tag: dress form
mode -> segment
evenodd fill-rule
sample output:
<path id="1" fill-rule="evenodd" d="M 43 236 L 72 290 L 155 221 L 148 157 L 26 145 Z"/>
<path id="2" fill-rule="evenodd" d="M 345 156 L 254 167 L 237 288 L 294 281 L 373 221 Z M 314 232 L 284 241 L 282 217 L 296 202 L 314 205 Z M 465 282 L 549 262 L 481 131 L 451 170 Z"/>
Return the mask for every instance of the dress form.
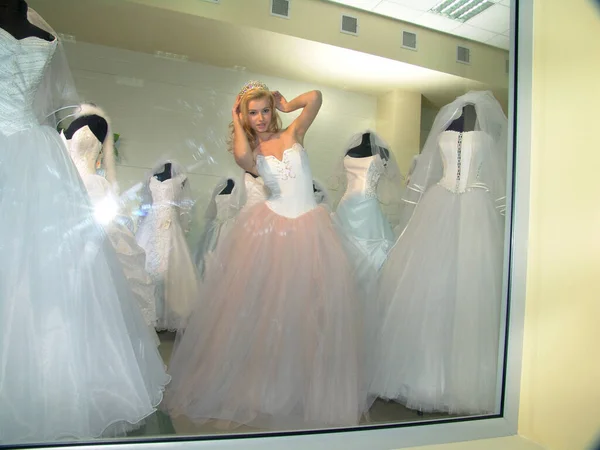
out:
<path id="1" fill-rule="evenodd" d="M 2 0 L 0 3 L 0 27 L 12 35 L 15 39 L 20 40 L 29 37 L 36 37 L 51 42 L 56 38 L 53 35 L 30 23 L 27 18 L 28 6 L 26 2 L 22 0 Z"/>
<path id="2" fill-rule="evenodd" d="M 172 174 L 171 173 L 172 163 L 168 162 L 164 164 L 164 166 L 163 170 L 159 172 L 155 172 L 154 175 L 158 180 L 162 182 L 171 178 Z"/>
<path id="3" fill-rule="evenodd" d="M 351 148 L 346 152 L 346 156 L 357 158 L 362 158 L 366 157 L 373 156 L 373 152 L 371 140 L 371 132 L 365 132 L 362 136 L 361 142 L 358 146 Z M 389 150 L 381 147 L 381 156 L 384 161 L 387 161 L 389 158 Z"/>

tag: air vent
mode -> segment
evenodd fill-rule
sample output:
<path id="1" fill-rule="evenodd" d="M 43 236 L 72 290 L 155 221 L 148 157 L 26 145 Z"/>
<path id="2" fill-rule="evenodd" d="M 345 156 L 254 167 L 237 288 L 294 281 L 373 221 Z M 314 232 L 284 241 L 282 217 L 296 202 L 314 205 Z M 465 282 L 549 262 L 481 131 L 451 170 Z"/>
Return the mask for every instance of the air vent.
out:
<path id="1" fill-rule="evenodd" d="M 457 46 L 457 62 L 465 64 L 470 64 L 470 49 L 465 47 L 459 46 Z"/>
<path id="2" fill-rule="evenodd" d="M 417 35 L 414 33 L 406 31 L 403 31 L 402 38 L 402 47 L 408 49 L 413 50 L 417 50 Z"/>
<path id="3" fill-rule="evenodd" d="M 291 0 L 271 0 L 271 15 L 283 18 L 290 19 L 290 8 Z"/>
<path id="4" fill-rule="evenodd" d="M 341 32 L 354 35 L 358 35 L 358 18 L 351 16 L 343 14 L 341 17 Z"/>

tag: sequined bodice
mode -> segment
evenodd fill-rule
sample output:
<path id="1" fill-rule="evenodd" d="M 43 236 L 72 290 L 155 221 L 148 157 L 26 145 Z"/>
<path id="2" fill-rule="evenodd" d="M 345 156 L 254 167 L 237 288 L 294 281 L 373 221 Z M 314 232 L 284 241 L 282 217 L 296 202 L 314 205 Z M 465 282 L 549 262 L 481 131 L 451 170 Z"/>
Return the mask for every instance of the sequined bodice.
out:
<path id="1" fill-rule="evenodd" d="M 178 213 L 178 208 L 180 204 L 182 196 L 182 184 L 186 178 L 183 174 L 178 176 L 161 182 L 155 177 L 151 178 L 149 186 L 152 197 L 152 207 L 153 211 L 159 219 L 165 219 L 176 218 Z"/>
<path id="2" fill-rule="evenodd" d="M 379 180 L 385 169 L 382 159 L 378 154 L 370 157 L 358 158 L 346 156 L 343 161 L 346 173 L 347 181 L 347 185 L 344 197 L 352 196 L 354 198 L 358 197 L 369 198 L 377 198 L 377 185 Z"/>
<path id="3" fill-rule="evenodd" d="M 29 37 L 18 41 L 4 29 L 0 28 L 0 132 L 7 135 L 30 128 L 38 124 L 33 108 L 34 99 L 46 68 L 52 57 L 56 48 L 56 40 L 49 42 L 36 37 Z"/>
<path id="4" fill-rule="evenodd" d="M 439 145 L 444 171 L 443 178 L 437 183 L 450 191 L 456 193 L 463 193 L 472 188 L 485 188 L 484 184 L 480 182 L 479 177 L 484 155 L 483 147 L 485 144 L 486 136 L 483 132 L 475 131 L 467 132 L 445 131 L 439 137 Z"/>
<path id="5" fill-rule="evenodd" d="M 257 155 L 257 168 L 266 185 L 270 192 L 270 196 L 266 203 L 275 213 L 286 217 L 295 218 L 313 209 L 317 206 L 313 191 L 313 179 L 307 153 L 301 145 L 297 143 L 283 152 L 282 161 L 273 156 L 267 156 Z"/>
<path id="6" fill-rule="evenodd" d="M 70 140 L 66 140 L 63 133 L 61 136 L 65 142 L 66 146 L 73 161 L 78 171 L 82 177 L 88 174 L 96 174 L 96 165 L 102 146 L 102 144 L 93 133 L 88 126 L 84 126 L 75 132 Z"/>

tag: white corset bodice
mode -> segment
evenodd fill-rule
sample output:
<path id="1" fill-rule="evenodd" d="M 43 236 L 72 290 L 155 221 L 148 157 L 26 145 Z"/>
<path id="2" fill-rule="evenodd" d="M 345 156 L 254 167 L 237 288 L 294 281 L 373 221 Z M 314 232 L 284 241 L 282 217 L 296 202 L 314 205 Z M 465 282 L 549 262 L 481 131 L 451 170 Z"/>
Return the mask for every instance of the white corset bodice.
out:
<path id="1" fill-rule="evenodd" d="M 20 131 L 26 130 L 38 124 L 33 108 L 36 92 L 42 80 L 45 70 L 55 51 L 57 40 L 51 42 L 35 37 L 29 37 L 18 41 L 4 29 L 0 28 L 0 132 L 7 135 Z"/>
<path id="2" fill-rule="evenodd" d="M 270 191 L 270 196 L 266 203 L 274 212 L 284 217 L 295 218 L 315 208 L 317 205 L 313 191 L 313 179 L 306 150 L 298 142 L 283 152 L 282 161 L 273 156 L 267 156 L 257 155 L 257 168 L 267 187 Z"/>
<path id="3" fill-rule="evenodd" d="M 472 188 L 481 188 L 485 189 L 486 187 L 479 179 L 484 154 L 483 147 L 485 144 L 486 137 L 485 133 L 478 131 L 463 132 L 449 131 L 444 131 L 440 136 L 438 141 L 444 170 L 442 179 L 437 184 L 454 193 L 463 193 Z"/>
<path id="4" fill-rule="evenodd" d="M 61 136 L 65 142 L 66 146 L 73 161 L 78 171 L 82 177 L 91 174 L 96 174 L 96 163 L 102 148 L 102 144 L 93 133 L 88 126 L 84 126 L 75 132 L 70 140 L 67 140 L 62 132 Z"/>
<path id="5" fill-rule="evenodd" d="M 346 173 L 347 181 L 347 186 L 343 197 L 350 197 L 377 198 L 377 185 L 379 180 L 385 169 L 384 163 L 379 155 L 368 157 L 358 158 L 346 156 L 343 161 Z"/>

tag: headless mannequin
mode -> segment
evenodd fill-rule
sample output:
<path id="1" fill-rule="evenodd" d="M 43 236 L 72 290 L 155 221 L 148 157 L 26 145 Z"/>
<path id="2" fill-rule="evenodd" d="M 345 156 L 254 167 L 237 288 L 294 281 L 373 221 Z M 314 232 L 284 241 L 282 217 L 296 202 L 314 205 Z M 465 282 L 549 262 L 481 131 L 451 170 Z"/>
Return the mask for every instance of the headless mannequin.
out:
<path id="1" fill-rule="evenodd" d="M 350 149 L 346 152 L 346 155 L 352 157 L 357 158 L 361 158 L 373 156 L 374 154 L 371 143 L 371 133 L 367 132 L 362 135 L 362 139 L 361 143 L 357 146 Z M 389 150 L 381 147 L 381 156 L 385 163 L 385 161 L 389 160 Z"/>
<path id="2" fill-rule="evenodd" d="M 450 124 L 446 130 L 448 131 L 465 132 L 474 131 L 477 117 L 475 108 L 472 104 L 468 104 L 463 107 L 461 116 L 450 123 Z"/>
<path id="3" fill-rule="evenodd" d="M 81 116 L 73 121 L 64 132 L 66 139 L 70 140 L 77 131 L 87 125 L 100 143 L 105 141 L 108 131 L 108 124 L 105 119 L 97 115 Z"/>
<path id="4" fill-rule="evenodd" d="M 49 33 L 35 26 L 29 22 L 27 17 L 28 7 L 27 3 L 23 0 L 0 0 L 0 27 L 12 35 L 15 39 L 20 40 L 30 37 L 36 37 L 50 42 L 54 41 L 55 37 Z"/>
<path id="5" fill-rule="evenodd" d="M 225 188 L 218 194 L 221 195 L 230 195 L 232 192 L 235 185 L 235 184 L 234 180 L 230 179 L 227 179 L 227 184 Z"/>
<path id="6" fill-rule="evenodd" d="M 171 178 L 171 166 L 172 166 L 170 162 L 167 162 L 164 167 L 163 171 L 159 172 L 157 172 L 153 175 L 161 182 L 162 182 Z"/>

